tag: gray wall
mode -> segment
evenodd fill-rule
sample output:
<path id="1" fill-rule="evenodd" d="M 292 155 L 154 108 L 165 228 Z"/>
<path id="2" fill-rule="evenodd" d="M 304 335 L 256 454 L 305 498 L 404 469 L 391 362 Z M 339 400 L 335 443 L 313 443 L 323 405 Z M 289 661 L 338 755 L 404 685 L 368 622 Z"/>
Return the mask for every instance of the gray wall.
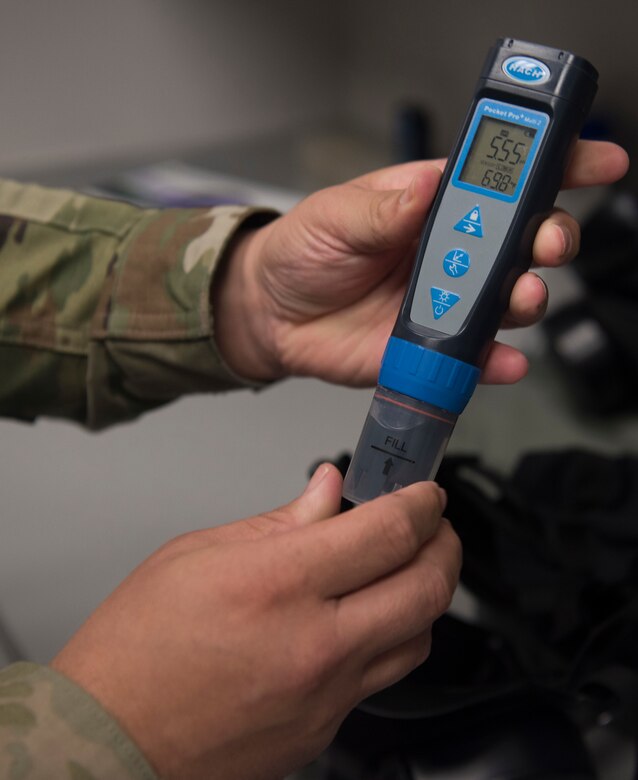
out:
<path id="1" fill-rule="evenodd" d="M 313 120 L 333 109 L 334 88 L 342 55 L 340 35 L 334 35 L 332 20 L 318 4 L 272 1 L 225 2 L 198 0 L 55 0 L 3 0 L 0 30 L 0 100 L 2 107 L 0 169 L 33 172 L 80 161 L 153 155 L 227 139 L 250 136 Z"/>
<path id="2" fill-rule="evenodd" d="M 495 38 L 505 36 L 534 41 L 568 49 L 591 60 L 601 72 L 600 87 L 595 109 L 613 115 L 622 139 L 635 149 L 638 124 L 638 70 L 635 59 L 638 4 L 633 0 L 535 0 L 525 3 L 505 3 L 494 0 L 450 0 L 446 2 L 407 0 L 367 3 L 362 0 L 347 3 L 349 27 L 347 109 L 362 122 L 387 133 L 392 106 L 401 100 L 418 100 L 431 109 L 434 122 L 435 145 L 439 154 L 447 154 L 473 88 L 475 75 L 484 59 L 487 48 Z"/>
<path id="3" fill-rule="evenodd" d="M 634 63 L 635 31 L 638 27 L 638 4 L 631 0 L 583 0 L 577 4 L 559 0 L 537 0 L 523 5 L 467 0 L 436 2 L 425 0 L 326 0 L 321 3 L 274 0 L 265 3 L 258 0 L 112 0 L 108 4 L 92 0 L 22 0 L 0 0 L 4 23 L 0 29 L 0 101 L 3 108 L 0 172 L 27 172 L 81 162 L 144 157 L 297 127 L 311 128 L 322 120 L 339 117 L 384 137 L 390 134 L 392 110 L 400 100 L 416 100 L 431 110 L 434 122 L 436 151 L 443 155 L 449 147 L 487 47 L 500 34 L 566 47 L 591 59 L 602 73 L 597 108 L 613 116 L 619 133 L 632 147 L 638 122 L 638 70 Z"/>

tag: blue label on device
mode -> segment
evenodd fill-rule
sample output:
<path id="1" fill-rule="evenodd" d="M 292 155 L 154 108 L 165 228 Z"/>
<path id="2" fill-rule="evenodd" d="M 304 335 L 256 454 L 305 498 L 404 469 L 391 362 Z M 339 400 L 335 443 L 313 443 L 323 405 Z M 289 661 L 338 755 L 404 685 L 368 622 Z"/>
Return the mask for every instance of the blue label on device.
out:
<path id="1" fill-rule="evenodd" d="M 551 73 L 548 67 L 542 62 L 534 58 L 522 56 L 515 56 L 507 59 L 502 65 L 502 69 L 506 76 L 515 81 L 525 84 L 541 84 L 549 80 Z"/>
<path id="2" fill-rule="evenodd" d="M 444 270 L 447 275 L 456 278 L 463 276 L 469 269 L 470 265 L 470 257 L 468 253 L 461 249 L 452 249 L 445 255 L 443 263 Z"/>
<path id="3" fill-rule="evenodd" d="M 479 238 L 483 237 L 482 219 L 479 205 L 477 205 L 472 209 L 453 227 L 456 231 Z"/>
<path id="4" fill-rule="evenodd" d="M 435 320 L 439 319 L 451 309 L 460 299 L 460 295 L 444 289 L 436 287 L 431 287 L 431 298 L 433 313 Z"/>

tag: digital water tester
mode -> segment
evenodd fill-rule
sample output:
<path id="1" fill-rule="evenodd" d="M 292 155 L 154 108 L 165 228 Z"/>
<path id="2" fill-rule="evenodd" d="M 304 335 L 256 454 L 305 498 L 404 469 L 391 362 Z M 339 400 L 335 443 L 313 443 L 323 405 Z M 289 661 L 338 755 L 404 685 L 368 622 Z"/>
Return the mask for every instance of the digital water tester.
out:
<path id="1" fill-rule="evenodd" d="M 598 72 L 587 60 L 561 50 L 512 39 L 500 39 L 489 53 L 467 115 L 443 176 L 441 185 L 423 231 L 412 276 L 382 362 L 378 386 L 344 484 L 344 497 L 357 504 L 435 475 L 458 417 L 471 397 L 517 278 L 531 266 L 533 236 L 556 199 L 571 150 L 595 96 Z"/>

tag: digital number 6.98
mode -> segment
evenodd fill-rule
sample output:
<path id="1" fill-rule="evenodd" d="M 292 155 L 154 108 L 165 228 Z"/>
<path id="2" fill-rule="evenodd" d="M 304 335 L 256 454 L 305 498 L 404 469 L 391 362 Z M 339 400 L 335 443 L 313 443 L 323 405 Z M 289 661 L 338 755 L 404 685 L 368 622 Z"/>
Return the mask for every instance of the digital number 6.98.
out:
<path id="1" fill-rule="evenodd" d="M 481 186 L 501 192 L 505 192 L 508 188 L 512 186 L 512 179 L 510 175 L 491 169 L 487 169 L 481 181 Z"/>

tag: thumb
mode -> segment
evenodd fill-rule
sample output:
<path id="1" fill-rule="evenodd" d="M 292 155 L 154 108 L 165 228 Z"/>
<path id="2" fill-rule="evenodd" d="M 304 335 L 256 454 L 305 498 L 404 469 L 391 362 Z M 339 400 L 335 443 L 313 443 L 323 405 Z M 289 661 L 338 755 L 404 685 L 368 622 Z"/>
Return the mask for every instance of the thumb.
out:
<path id="1" fill-rule="evenodd" d="M 324 463 L 317 468 L 303 493 L 296 499 L 281 509 L 291 518 L 291 525 L 299 526 L 306 525 L 324 520 L 339 513 L 341 501 L 342 484 L 343 480 L 338 470 L 332 464 Z"/>
<path id="2" fill-rule="evenodd" d="M 425 165 L 414 177 L 405 189 L 379 191 L 353 186 L 345 195 L 341 208 L 341 223 L 347 226 L 348 233 L 347 240 L 349 245 L 361 252 L 372 253 L 407 245 L 418 237 L 424 220 L 432 204 L 441 179 L 441 171 L 433 165 Z"/>
<path id="3" fill-rule="evenodd" d="M 259 539 L 274 533 L 283 533 L 295 528 L 324 520 L 339 513 L 343 480 L 337 468 L 327 462 L 317 468 L 305 490 L 297 499 L 274 510 L 220 526 L 188 533 L 179 538 L 179 547 L 173 540 L 168 547 L 171 553 L 188 551 L 199 547 L 204 543 L 214 544 Z M 160 551 L 156 558 L 166 554 Z"/>

